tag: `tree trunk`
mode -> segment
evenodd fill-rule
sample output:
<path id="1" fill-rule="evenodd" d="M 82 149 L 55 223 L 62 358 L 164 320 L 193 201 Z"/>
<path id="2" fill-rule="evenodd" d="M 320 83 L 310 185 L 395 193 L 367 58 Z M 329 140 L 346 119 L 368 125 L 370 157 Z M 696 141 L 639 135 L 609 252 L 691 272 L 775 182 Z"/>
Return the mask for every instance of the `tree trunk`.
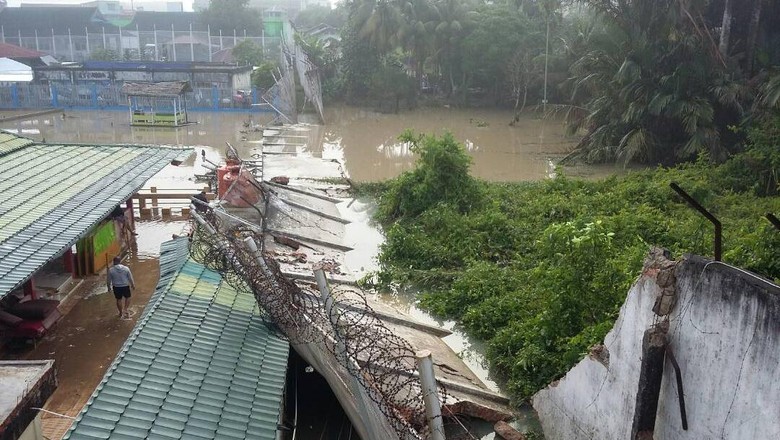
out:
<path id="1" fill-rule="evenodd" d="M 763 3 L 763 0 L 753 0 L 753 8 L 751 13 L 748 31 L 748 37 L 746 47 L 746 58 L 745 69 L 749 76 L 752 76 L 754 72 L 755 52 L 757 42 L 761 12 Z"/>
<path id="2" fill-rule="evenodd" d="M 719 50 L 722 56 L 726 57 L 728 53 L 732 19 L 732 4 L 731 0 L 726 0 L 724 7 L 719 46 Z"/>

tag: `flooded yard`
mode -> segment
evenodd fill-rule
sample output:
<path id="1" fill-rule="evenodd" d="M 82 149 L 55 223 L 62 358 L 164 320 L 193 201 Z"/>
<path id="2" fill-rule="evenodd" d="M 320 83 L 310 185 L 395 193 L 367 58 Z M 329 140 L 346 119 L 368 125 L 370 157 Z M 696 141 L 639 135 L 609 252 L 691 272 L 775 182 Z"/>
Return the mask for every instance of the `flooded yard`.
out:
<path id="1" fill-rule="evenodd" d="M 274 147 L 280 151 L 339 161 L 348 177 L 356 181 L 378 181 L 394 177 L 413 166 L 415 158 L 406 145 L 396 139 L 404 130 L 411 129 L 419 133 L 440 135 L 449 130 L 466 148 L 473 158 L 472 175 L 491 181 L 519 181 L 546 178 L 554 172 L 554 162 L 568 152 L 578 139 L 566 136 L 562 122 L 542 119 L 529 113 L 511 127 L 512 112 L 495 110 L 471 109 L 426 108 L 394 114 L 386 114 L 345 106 L 326 108 L 326 125 L 316 125 L 313 115 L 301 114 L 296 136 L 282 139 Z M 0 121 L 0 128 L 39 140 L 68 143 L 155 144 L 193 147 L 198 152 L 204 150 L 208 159 L 218 161 L 228 141 L 247 157 L 257 153 L 257 141 L 261 134 L 253 129 L 270 121 L 268 113 L 218 113 L 190 112 L 189 117 L 193 124 L 179 128 L 130 127 L 128 114 L 123 111 L 67 111 L 37 116 L 28 120 Z M 198 157 L 175 169 L 171 167 L 149 184 L 163 188 L 195 188 L 200 186 L 186 183 L 188 178 L 203 171 Z M 567 173 L 582 176 L 601 176 L 617 171 L 614 166 L 578 166 L 567 169 Z"/>
<path id="2" fill-rule="evenodd" d="M 302 122 L 295 127 L 295 133 L 264 147 L 284 154 L 332 160 L 340 166 L 345 175 L 356 181 L 376 181 L 391 178 L 412 167 L 415 159 L 408 147 L 396 139 L 406 129 L 437 135 L 450 131 L 467 149 L 473 158 L 472 173 L 477 177 L 493 181 L 513 181 L 543 179 L 554 173 L 554 162 L 568 151 L 576 140 L 565 136 L 560 122 L 539 120 L 531 115 L 510 127 L 512 113 L 486 110 L 424 109 L 398 114 L 383 114 L 346 107 L 337 107 L 326 110 L 327 125 Z M 80 296 L 57 328 L 34 348 L 17 355 L 26 359 L 56 358 L 60 374 L 60 386 L 48 405 L 70 416 L 75 415 L 100 379 L 132 327 L 154 287 L 158 274 L 159 245 L 184 228 L 185 222 L 142 221 L 137 223 L 139 236 L 129 265 L 139 279 L 139 294 L 135 299 L 133 321 L 116 320 L 113 297 L 107 293 L 102 279 L 89 279 L 82 287 Z M 191 147 L 197 153 L 179 167 L 169 166 L 146 184 L 163 192 L 167 189 L 197 190 L 203 187 L 193 176 L 206 172 L 200 152 L 213 162 L 221 162 L 227 141 L 245 158 L 259 154 L 260 127 L 271 119 L 267 114 L 215 113 L 190 113 L 190 119 L 196 123 L 178 129 L 129 127 L 127 112 L 86 112 L 67 111 L 36 116 L 26 120 L 0 121 L 0 128 L 47 143 L 124 144 L 155 144 Z M 355 248 L 346 255 L 346 269 L 358 278 L 377 269 L 375 257 L 383 236 L 370 222 L 372 203 L 360 200 L 338 205 L 342 216 L 352 221 L 347 227 L 347 245 Z M 425 323 L 444 327 L 454 332 L 444 340 L 492 390 L 501 388 L 490 377 L 482 355 L 483 348 L 458 330 L 453 323 L 439 321 L 417 308 L 412 293 L 381 294 L 383 300 Z M 48 432 L 56 437 L 69 425 L 69 420 L 49 417 Z M 601 175 L 614 171 L 613 167 L 581 167 L 570 174 Z M 268 166 L 265 178 L 294 172 L 282 166 Z"/>

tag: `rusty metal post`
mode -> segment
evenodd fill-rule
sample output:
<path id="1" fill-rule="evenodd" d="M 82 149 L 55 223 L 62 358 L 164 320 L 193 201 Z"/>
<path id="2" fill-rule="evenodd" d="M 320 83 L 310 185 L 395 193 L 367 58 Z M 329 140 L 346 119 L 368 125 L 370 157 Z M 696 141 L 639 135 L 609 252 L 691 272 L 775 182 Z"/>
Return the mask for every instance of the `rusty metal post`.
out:
<path id="1" fill-rule="evenodd" d="M 766 213 L 766 217 L 774 227 L 780 231 L 780 219 L 779 219 L 771 213 Z"/>
<path id="2" fill-rule="evenodd" d="M 713 224 L 715 229 L 714 246 L 714 261 L 721 261 L 722 251 L 722 226 L 719 220 L 680 187 L 675 182 L 670 183 L 670 187 L 682 197 L 689 205 L 698 211 Z"/>
<path id="3" fill-rule="evenodd" d="M 667 346 L 666 355 L 670 361 L 672 365 L 675 372 L 676 381 L 677 385 L 678 397 L 678 402 L 680 407 L 681 421 L 682 427 L 684 431 L 688 429 L 687 417 L 685 405 L 684 394 L 681 371 L 679 365 L 676 360 L 673 354 L 671 347 Z"/>

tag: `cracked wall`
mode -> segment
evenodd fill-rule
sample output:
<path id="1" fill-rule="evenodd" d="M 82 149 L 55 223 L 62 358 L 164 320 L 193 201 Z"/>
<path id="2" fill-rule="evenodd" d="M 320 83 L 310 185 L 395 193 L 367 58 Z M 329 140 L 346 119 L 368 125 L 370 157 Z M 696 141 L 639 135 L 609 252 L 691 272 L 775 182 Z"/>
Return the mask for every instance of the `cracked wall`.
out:
<path id="1" fill-rule="evenodd" d="M 613 328 L 606 337 L 603 345 L 597 346 L 563 378 L 537 393 L 532 400 L 548 439 L 629 439 L 631 435 L 642 354 L 642 337 L 645 330 L 659 323 L 668 324 L 669 345 L 681 368 L 688 424 L 687 432 L 682 427 L 674 369 L 666 359 L 654 433 L 654 439 L 763 439 L 780 438 L 780 288 L 753 275 L 721 263 L 690 255 L 678 263 L 668 260 L 659 251 L 654 251 L 648 259 L 642 274 L 630 291 Z"/>

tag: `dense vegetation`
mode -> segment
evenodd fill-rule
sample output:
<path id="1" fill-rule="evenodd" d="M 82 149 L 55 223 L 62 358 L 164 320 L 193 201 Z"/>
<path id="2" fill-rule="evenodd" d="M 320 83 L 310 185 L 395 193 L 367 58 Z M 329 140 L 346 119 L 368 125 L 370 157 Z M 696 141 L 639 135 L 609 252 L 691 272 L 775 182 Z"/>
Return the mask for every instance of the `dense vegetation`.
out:
<path id="1" fill-rule="evenodd" d="M 421 306 L 437 314 L 458 320 L 470 333 L 488 342 L 488 359 L 494 371 L 505 378 L 513 397 L 525 398 L 558 377 L 579 360 L 591 345 L 599 343 L 610 328 L 651 244 L 668 248 L 677 258 L 684 253 L 712 255 L 713 227 L 681 200 L 668 185 L 676 182 L 717 215 L 724 225 L 724 261 L 775 279 L 780 279 L 780 235 L 763 216 L 768 212 L 780 213 L 777 180 L 779 169 L 780 119 L 765 122 L 750 133 L 748 150 L 722 165 L 713 168 L 705 152 L 697 161 L 672 168 L 658 168 L 593 182 L 568 179 L 563 175 L 542 182 L 490 184 L 469 177 L 469 155 L 450 135 L 438 138 L 407 133 L 402 136 L 420 156 L 416 168 L 374 189 L 379 197 L 378 217 L 384 226 L 387 239 L 381 250 L 379 281 L 409 283 L 422 291 Z"/>

